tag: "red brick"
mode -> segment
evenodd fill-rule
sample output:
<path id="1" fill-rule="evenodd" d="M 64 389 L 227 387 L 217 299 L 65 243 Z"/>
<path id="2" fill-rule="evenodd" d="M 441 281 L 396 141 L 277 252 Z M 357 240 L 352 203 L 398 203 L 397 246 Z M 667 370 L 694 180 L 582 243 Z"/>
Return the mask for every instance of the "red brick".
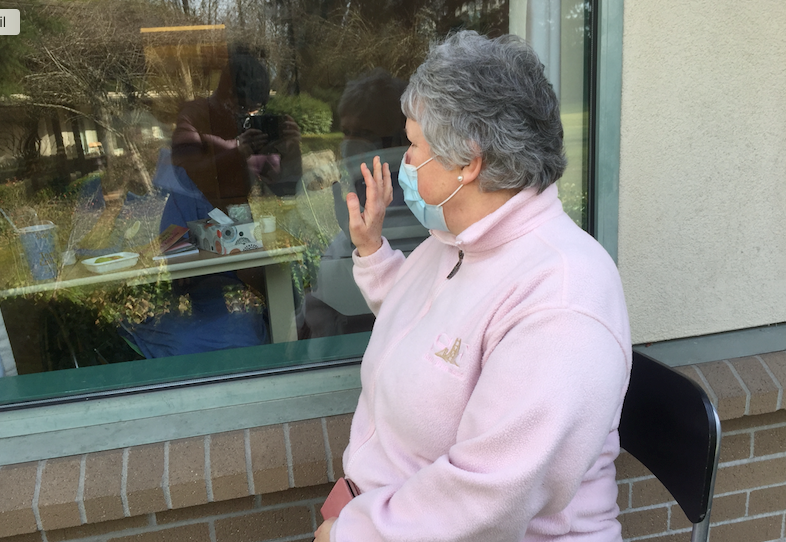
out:
<path id="1" fill-rule="evenodd" d="M 701 364 L 694 367 L 700 370 L 708 382 L 718 400 L 717 409 L 721 419 L 738 418 L 743 416 L 746 412 L 747 394 L 727 364 L 723 362 L 711 362 Z"/>
<path id="2" fill-rule="evenodd" d="M 82 524 L 77 499 L 77 495 L 80 477 L 81 457 L 69 457 L 64 458 L 47 460 L 42 475 L 38 504 L 40 519 L 45 530 L 50 530 L 76 526 Z"/>
<path id="3" fill-rule="evenodd" d="M 196 506 L 165 511 L 156 513 L 156 522 L 161 525 L 164 524 L 187 521 L 192 522 L 202 519 L 244 511 L 250 510 L 254 508 L 254 497 L 249 496 L 242 498 L 210 503 Z"/>
<path id="4" fill-rule="evenodd" d="M 197 523 L 199 524 L 188 525 L 159 530 L 128 536 L 124 536 L 107 539 L 112 542 L 211 542 L 208 523 Z"/>
<path id="5" fill-rule="evenodd" d="M 113 450 L 113 451 L 88 454 L 85 464 L 85 474 L 83 500 L 88 523 L 97 523 L 110 520 L 124 518 L 124 513 L 121 493 L 122 471 L 123 461 L 122 450 Z"/>
<path id="6" fill-rule="evenodd" d="M 334 480 L 344 476 L 343 467 L 343 453 L 348 444 L 349 438 L 352 415 L 342 415 L 340 416 L 329 417 L 325 419 L 327 428 L 328 438 L 331 454 L 331 459 L 334 476 Z"/>
<path id="7" fill-rule="evenodd" d="M 690 538 L 690 531 L 685 532 L 649 537 L 640 540 L 640 542 L 687 542 Z"/>
<path id="8" fill-rule="evenodd" d="M 632 483 L 632 508 L 640 508 L 660 504 L 668 503 L 675 500 L 659 480 L 655 478 L 650 478 Z"/>
<path id="9" fill-rule="evenodd" d="M 751 491 L 749 499 L 748 510 L 748 514 L 752 516 L 773 512 L 778 512 L 786 510 L 786 485 L 777 486 Z"/>
<path id="10" fill-rule="evenodd" d="M 754 415 L 776 411 L 778 404 L 779 388 L 769 375 L 757 357 L 744 357 L 729 360 L 748 389 L 751 394 L 748 415 Z"/>
<path id="11" fill-rule="evenodd" d="M 786 410 L 777 410 L 779 411 L 753 416 L 744 416 L 740 418 L 723 420 L 721 421 L 722 431 L 725 434 L 732 432 L 739 432 L 758 429 L 765 426 L 786 425 Z"/>
<path id="12" fill-rule="evenodd" d="M 30 533 L 36 530 L 36 522 L 32 507 L 32 503 L 35 491 L 38 463 L 25 463 L 16 465 L 4 466 L 0 469 L 0 517 L 0 537 L 4 537 L 26 533 Z"/>
<path id="13" fill-rule="evenodd" d="M 722 435 L 720 455 L 719 462 L 721 463 L 743 459 L 747 459 L 751 457 L 751 449 L 752 433 L 740 433 L 733 435 Z"/>
<path id="14" fill-rule="evenodd" d="M 170 442 L 169 461 L 169 490 L 173 509 L 208 503 L 205 479 L 205 457 L 204 438 L 199 437 L 172 441 Z"/>
<path id="15" fill-rule="evenodd" d="M 289 424 L 289 431 L 292 461 L 292 467 L 294 475 L 294 485 L 298 487 L 328 483 L 325 446 L 321 420 L 307 420 Z"/>
<path id="16" fill-rule="evenodd" d="M 668 521 L 668 509 L 666 506 L 638 511 L 631 511 L 620 514 L 618 518 L 622 526 L 622 532 L 623 538 L 630 538 L 661 533 L 667 531 Z"/>
<path id="17" fill-rule="evenodd" d="M 64 529 L 46 532 L 48 542 L 63 542 L 69 540 L 85 538 L 117 533 L 128 529 L 145 527 L 150 524 L 148 516 L 137 516 L 128 518 L 78 526 Z"/>
<path id="18" fill-rule="evenodd" d="M 786 483 L 786 457 L 768 459 L 731 466 L 720 466 L 717 476 L 715 488 L 715 494 L 731 493 L 741 490 L 758 488 L 763 486 Z"/>
<path id="19" fill-rule="evenodd" d="M 786 449 L 786 426 L 774 428 L 758 430 L 754 432 L 754 456 L 762 456 L 783 453 Z"/>
<path id="20" fill-rule="evenodd" d="M 261 494 L 280 491 L 289 488 L 289 478 L 283 429 L 281 425 L 270 426 L 251 429 L 249 435 L 251 450 L 252 470 L 255 493 Z"/>
<path id="21" fill-rule="evenodd" d="M 786 351 L 763 354 L 759 356 L 768 367 L 775 377 L 778 385 L 783 389 L 786 389 Z M 784 402 L 783 393 L 781 396 L 781 404 L 778 408 L 784 408 Z"/>
<path id="22" fill-rule="evenodd" d="M 33 532 L 35 533 L 24 534 L 15 536 L 1 538 L 2 542 L 42 542 L 42 536 L 40 532 Z"/>
<path id="23" fill-rule="evenodd" d="M 128 449 L 128 458 L 126 492 L 129 510 L 132 516 L 151 513 L 167 509 L 163 488 L 164 459 L 165 455 L 163 443 L 132 447 Z"/>
<path id="24" fill-rule="evenodd" d="M 245 445 L 244 430 L 212 435 L 210 441 L 210 471 L 214 501 L 228 500 L 249 495 L 248 480 L 245 455 Z"/>
<path id="25" fill-rule="evenodd" d="M 299 506 L 252 513 L 245 515 L 215 520 L 216 542 L 250 542 L 301 535 L 308 536 L 313 530 L 310 511 L 307 507 Z"/>
<path id="26" fill-rule="evenodd" d="M 761 542 L 779 540 L 781 535 L 781 529 L 783 521 L 783 513 L 772 516 L 754 519 L 746 520 L 734 523 L 718 525 L 712 525 L 710 531 L 710 537 L 713 542 Z"/>
<path id="27" fill-rule="evenodd" d="M 334 485 L 333 483 L 323 484 L 323 485 L 289 489 L 284 491 L 260 495 L 260 502 L 262 507 L 312 500 L 317 499 L 324 500 L 332 489 Z"/>

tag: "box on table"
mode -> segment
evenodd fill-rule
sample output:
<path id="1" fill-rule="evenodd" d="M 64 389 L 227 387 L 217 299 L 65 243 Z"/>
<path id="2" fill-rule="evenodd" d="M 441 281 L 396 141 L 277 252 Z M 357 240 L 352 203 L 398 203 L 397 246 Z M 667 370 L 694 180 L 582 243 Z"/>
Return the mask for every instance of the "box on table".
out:
<path id="1" fill-rule="evenodd" d="M 187 222 L 188 227 L 195 240 L 196 245 L 201 249 L 220 254 L 232 254 L 262 248 L 262 242 L 256 239 L 254 231 L 258 224 L 251 222 L 220 225 L 211 218 Z"/>

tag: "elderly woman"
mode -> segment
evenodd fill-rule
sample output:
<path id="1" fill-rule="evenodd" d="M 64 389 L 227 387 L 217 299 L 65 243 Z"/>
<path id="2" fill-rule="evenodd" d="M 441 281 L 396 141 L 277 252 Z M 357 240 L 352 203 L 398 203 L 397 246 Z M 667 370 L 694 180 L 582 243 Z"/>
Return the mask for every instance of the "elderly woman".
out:
<path id="1" fill-rule="evenodd" d="M 554 184 L 565 168 L 558 101 L 534 52 L 520 39 L 509 35 L 491 41 L 472 32 L 460 32 L 433 49 L 412 78 L 402 100 L 410 146 L 398 174 L 410 207 L 432 233 L 408 258 L 390 249 L 379 228 L 391 193 L 389 167 L 376 161 L 363 171 L 368 194 L 362 214 L 356 197 L 348 196 L 356 279 L 377 319 L 361 368 L 362 390 L 343 460 L 345 474 L 359 487 L 360 495 L 316 530 L 317 542 L 435 541 L 468 542 L 572 541 L 621 542 L 614 460 L 619 453 L 618 425 L 631 362 L 628 318 L 618 272 L 605 251 L 563 212 Z"/>

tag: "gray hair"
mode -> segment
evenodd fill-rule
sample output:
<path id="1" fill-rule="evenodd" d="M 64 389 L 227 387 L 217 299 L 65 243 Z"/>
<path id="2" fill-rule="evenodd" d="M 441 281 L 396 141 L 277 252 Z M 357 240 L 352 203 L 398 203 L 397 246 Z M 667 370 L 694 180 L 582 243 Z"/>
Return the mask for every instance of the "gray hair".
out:
<path id="1" fill-rule="evenodd" d="M 511 34 L 491 40 L 472 31 L 462 31 L 449 36 L 444 42 L 432 47 L 426 59 L 413 75 L 401 99 L 403 114 L 419 123 L 424 136 L 437 160 L 445 167 L 465 166 L 475 157 L 482 157 L 482 167 L 478 180 L 482 191 L 536 187 L 539 193 L 559 179 L 566 167 L 558 100 L 536 54 L 524 40 Z"/>

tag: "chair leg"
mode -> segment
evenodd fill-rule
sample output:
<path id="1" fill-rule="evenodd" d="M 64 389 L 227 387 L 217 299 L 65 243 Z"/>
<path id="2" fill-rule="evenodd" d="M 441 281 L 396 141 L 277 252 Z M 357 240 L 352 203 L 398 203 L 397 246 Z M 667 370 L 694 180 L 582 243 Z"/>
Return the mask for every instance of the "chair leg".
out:
<path id="1" fill-rule="evenodd" d="M 691 538 L 691 542 L 708 542 L 709 538 L 710 522 L 716 477 L 717 476 L 722 435 L 722 431 L 720 419 L 717 411 L 713 406 L 711 410 L 714 420 L 716 436 L 712 453 L 714 458 L 709 490 L 709 496 L 706 513 L 704 518 L 701 522 L 693 524 L 693 528 Z"/>
<path id="2" fill-rule="evenodd" d="M 707 542 L 709 539 L 710 519 L 710 515 L 708 512 L 703 521 L 693 524 L 693 529 L 691 535 L 691 542 Z"/>

